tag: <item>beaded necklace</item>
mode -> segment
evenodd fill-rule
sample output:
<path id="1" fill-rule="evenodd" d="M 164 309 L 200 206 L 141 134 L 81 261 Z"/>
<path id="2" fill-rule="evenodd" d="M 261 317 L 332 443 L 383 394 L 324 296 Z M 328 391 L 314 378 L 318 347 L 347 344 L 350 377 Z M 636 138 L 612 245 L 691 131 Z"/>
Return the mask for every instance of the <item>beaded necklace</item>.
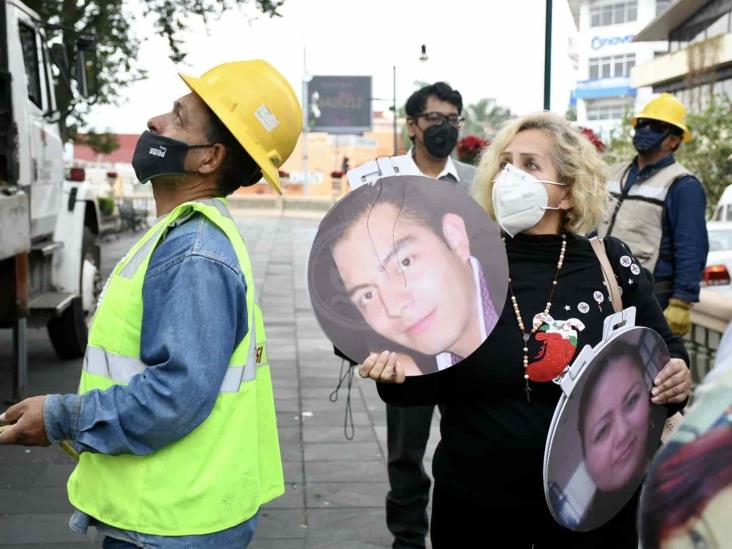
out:
<path id="1" fill-rule="evenodd" d="M 529 332 L 526 331 L 518 303 L 513 290 L 510 275 L 508 281 L 513 309 L 523 338 L 523 361 L 525 388 L 527 402 L 530 402 L 530 391 L 528 367 L 528 340 L 538 331 L 544 320 L 548 317 L 552 303 L 551 303 L 554 291 L 557 285 L 557 280 L 563 265 L 566 249 L 566 235 L 562 234 L 562 241 L 560 253 L 557 263 L 557 270 L 553 280 L 549 298 L 543 312 L 534 317 L 532 328 Z M 505 247 L 505 236 L 502 237 Z"/>

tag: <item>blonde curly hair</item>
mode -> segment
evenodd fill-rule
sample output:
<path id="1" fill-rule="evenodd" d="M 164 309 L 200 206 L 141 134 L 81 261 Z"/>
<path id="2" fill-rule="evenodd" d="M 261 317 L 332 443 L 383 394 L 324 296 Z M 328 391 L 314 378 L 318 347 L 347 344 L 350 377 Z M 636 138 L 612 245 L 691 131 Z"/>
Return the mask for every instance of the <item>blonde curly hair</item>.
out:
<path id="1" fill-rule="evenodd" d="M 608 202 L 606 166 L 592 143 L 563 117 L 550 112 L 539 112 L 526 115 L 508 122 L 501 130 L 488 148 L 484 151 L 474 179 L 474 197 L 494 219 L 495 213 L 492 202 L 492 194 L 493 182 L 500 170 L 500 156 L 519 132 L 531 129 L 543 130 L 551 138 L 553 145 L 553 160 L 560 176 L 560 181 L 568 184 L 569 194 L 574 206 L 566 212 L 563 222 L 563 230 L 577 234 L 586 234 L 595 228 L 605 213 Z"/>

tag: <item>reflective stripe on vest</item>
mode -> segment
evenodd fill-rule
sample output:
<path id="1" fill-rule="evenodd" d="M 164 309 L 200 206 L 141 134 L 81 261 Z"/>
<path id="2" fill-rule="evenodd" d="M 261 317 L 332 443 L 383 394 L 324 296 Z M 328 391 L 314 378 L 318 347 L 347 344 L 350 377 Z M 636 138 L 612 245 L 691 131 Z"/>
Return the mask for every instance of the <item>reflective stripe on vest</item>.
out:
<path id="1" fill-rule="evenodd" d="M 134 376 L 142 373 L 148 366 L 140 360 L 112 353 L 100 348 L 89 346 L 86 351 L 83 363 L 83 370 L 89 373 L 102 376 L 122 384 L 128 384 Z M 246 364 L 242 366 L 229 366 L 219 389 L 219 393 L 238 392 L 242 382 L 252 381 L 256 379 L 257 354 L 256 349 L 256 330 L 252 326 Z"/>

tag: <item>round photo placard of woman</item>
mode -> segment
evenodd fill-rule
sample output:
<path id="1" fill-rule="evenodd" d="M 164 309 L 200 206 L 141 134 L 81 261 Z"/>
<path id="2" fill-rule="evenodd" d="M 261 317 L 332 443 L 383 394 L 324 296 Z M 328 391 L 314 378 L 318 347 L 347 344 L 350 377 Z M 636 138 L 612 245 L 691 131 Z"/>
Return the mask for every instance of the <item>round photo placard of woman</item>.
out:
<path id="1" fill-rule="evenodd" d="M 635 493 L 660 442 L 666 415 L 666 407 L 651 403 L 651 392 L 654 378 L 669 359 L 668 348 L 659 335 L 651 329 L 638 327 L 623 332 L 598 348 L 595 355 L 582 370 L 571 392 L 555 415 L 545 458 L 545 488 L 549 507 L 556 521 L 571 530 L 586 531 L 599 527 L 614 517 Z"/>
<path id="2" fill-rule="evenodd" d="M 449 183 L 421 176 L 388 176 L 372 184 L 362 186 L 348 194 L 333 207 L 320 224 L 309 258 L 308 283 L 311 302 L 321 328 L 337 348 L 355 362 L 362 363 L 372 352 L 393 351 L 409 376 L 433 373 L 456 364 L 476 350 L 492 331 L 505 303 L 508 280 L 507 259 L 497 226 L 472 198 Z"/>

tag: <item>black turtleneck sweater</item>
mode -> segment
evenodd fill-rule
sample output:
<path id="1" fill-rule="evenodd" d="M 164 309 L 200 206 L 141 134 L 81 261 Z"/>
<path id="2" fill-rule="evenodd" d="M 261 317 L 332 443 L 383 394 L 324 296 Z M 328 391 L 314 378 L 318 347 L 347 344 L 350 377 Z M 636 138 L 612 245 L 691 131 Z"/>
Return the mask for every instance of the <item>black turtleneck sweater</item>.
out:
<path id="1" fill-rule="evenodd" d="M 554 382 L 531 382 L 531 401 L 527 403 L 523 375 L 523 340 L 508 294 L 496 328 L 476 352 L 456 366 L 434 374 L 408 378 L 402 385 L 378 384 L 379 394 L 384 401 L 397 405 L 441 404 L 441 441 L 432 460 L 436 484 L 458 492 L 468 498 L 485 501 L 487 494 L 501 494 L 495 505 L 524 508 L 544 503 L 542 468 L 546 437 L 561 390 Z M 586 345 L 595 345 L 602 339 L 603 319 L 614 312 L 603 279 L 599 263 L 587 238 L 568 235 L 564 265 L 559 275 L 549 314 L 556 320 L 579 319 L 585 328 L 577 333 L 576 355 Z M 561 245 L 561 237 L 553 235 L 520 235 L 506 240 L 510 276 L 525 326 L 530 327 L 534 315 L 543 311 L 549 298 Z M 654 295 L 652 278 L 637 262 L 622 242 L 612 237 L 605 239 L 606 250 L 622 291 L 623 307 L 637 307 L 636 325 L 655 329 L 667 343 L 671 356 L 689 360 L 682 341 L 671 333 Z M 530 364 L 539 352 L 541 345 L 532 335 L 528 345 Z M 602 302 L 598 304 L 595 292 L 602 292 Z"/>

